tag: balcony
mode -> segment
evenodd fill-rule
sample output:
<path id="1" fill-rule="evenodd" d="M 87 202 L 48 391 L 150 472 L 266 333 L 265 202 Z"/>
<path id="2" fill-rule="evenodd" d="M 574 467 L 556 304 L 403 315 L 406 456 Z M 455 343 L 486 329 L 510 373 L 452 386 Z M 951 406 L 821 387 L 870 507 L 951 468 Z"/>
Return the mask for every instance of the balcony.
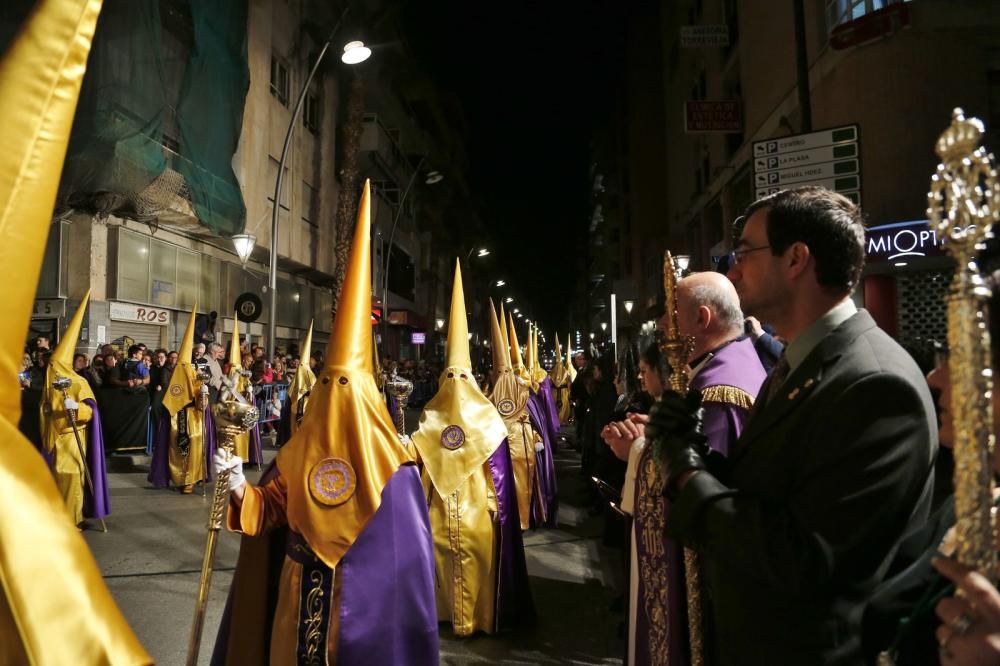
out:
<path id="1" fill-rule="evenodd" d="M 413 172 L 413 167 L 400 145 L 398 133 L 388 129 L 376 114 L 365 114 L 361 142 L 362 168 L 365 174 L 375 180 L 388 180 L 400 185 L 408 182 Z"/>

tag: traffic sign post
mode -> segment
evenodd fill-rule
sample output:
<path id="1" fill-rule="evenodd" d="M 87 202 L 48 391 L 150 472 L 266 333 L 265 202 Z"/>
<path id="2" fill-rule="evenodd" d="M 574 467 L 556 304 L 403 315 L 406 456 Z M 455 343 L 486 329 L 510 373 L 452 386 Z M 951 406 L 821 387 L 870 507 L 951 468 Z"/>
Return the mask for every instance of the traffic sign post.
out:
<path id="1" fill-rule="evenodd" d="M 760 198 L 787 188 L 808 185 L 822 186 L 840 193 L 859 205 L 861 198 L 860 186 L 861 178 L 859 125 L 851 125 L 813 132 L 754 142 L 753 147 L 753 175 L 756 198 Z"/>

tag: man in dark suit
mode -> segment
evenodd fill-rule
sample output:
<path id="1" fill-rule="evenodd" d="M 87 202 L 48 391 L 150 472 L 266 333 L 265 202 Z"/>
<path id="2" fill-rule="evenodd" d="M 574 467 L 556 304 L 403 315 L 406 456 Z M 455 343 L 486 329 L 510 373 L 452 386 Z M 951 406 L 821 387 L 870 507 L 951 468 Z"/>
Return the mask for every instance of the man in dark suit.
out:
<path id="1" fill-rule="evenodd" d="M 821 188 L 807 187 L 779 193 L 751 204 L 730 273 L 745 312 L 771 323 L 789 345 L 759 394 L 754 412 L 728 461 L 706 463 L 695 410 L 700 396 L 667 394 L 651 415 L 652 436 L 660 439 L 668 495 L 675 499 L 666 532 L 699 550 L 712 607 L 718 663 L 776 665 L 861 664 L 860 621 L 864 603 L 884 574 L 901 538 L 926 519 L 933 489 L 932 469 L 937 447 L 934 407 L 922 373 L 901 347 L 877 327 L 868 313 L 857 309 L 850 298 L 864 263 L 864 236 L 860 210 L 846 198 Z"/>

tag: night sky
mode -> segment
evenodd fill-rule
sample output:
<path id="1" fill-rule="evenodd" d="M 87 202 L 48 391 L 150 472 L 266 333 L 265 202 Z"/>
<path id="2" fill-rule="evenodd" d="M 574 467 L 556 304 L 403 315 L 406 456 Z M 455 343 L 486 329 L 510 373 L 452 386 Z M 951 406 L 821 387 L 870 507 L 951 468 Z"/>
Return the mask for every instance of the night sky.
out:
<path id="1" fill-rule="evenodd" d="M 469 127 L 467 150 L 470 164 L 468 179 L 475 205 L 492 232 L 488 272 L 507 281 L 523 311 L 541 323 L 544 331 L 569 330 L 569 301 L 586 283 L 577 254 L 583 249 L 590 209 L 589 185 L 590 143 L 595 128 L 607 123 L 613 77 L 618 76 L 620 50 L 615 48 L 620 33 L 617 4 L 599 2 L 531 1 L 478 2 L 466 0 L 433 0 L 408 3 L 402 23 L 413 51 L 427 73 L 442 90 L 454 93 L 463 105 Z"/>

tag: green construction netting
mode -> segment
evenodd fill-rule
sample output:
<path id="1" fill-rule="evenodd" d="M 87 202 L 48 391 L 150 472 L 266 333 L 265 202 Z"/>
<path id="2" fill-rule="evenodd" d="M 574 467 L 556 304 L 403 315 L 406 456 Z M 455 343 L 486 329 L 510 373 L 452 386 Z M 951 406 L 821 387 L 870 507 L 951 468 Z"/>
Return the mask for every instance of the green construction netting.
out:
<path id="1" fill-rule="evenodd" d="M 249 80 L 247 60 L 247 0 L 105 0 L 89 60 L 60 189 L 62 205 L 104 213 L 113 213 L 153 223 L 198 224 L 226 237 L 243 230 L 246 211 L 231 162 L 238 143 Z"/>

